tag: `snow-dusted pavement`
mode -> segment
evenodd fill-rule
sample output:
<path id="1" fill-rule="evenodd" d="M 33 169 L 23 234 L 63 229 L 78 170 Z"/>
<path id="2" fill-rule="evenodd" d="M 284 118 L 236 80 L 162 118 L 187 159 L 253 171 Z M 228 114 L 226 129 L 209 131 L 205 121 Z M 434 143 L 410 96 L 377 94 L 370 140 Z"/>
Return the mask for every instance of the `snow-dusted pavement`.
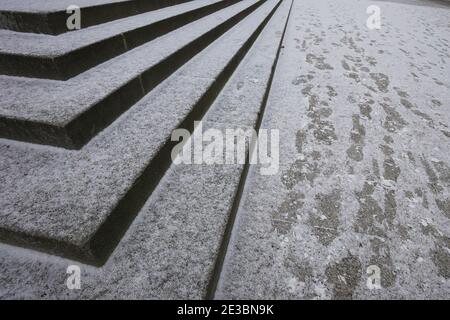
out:
<path id="1" fill-rule="evenodd" d="M 294 2 L 286 35 L 284 50 L 277 67 L 263 127 L 280 128 L 280 173 L 275 177 L 260 176 L 252 170 L 240 208 L 237 226 L 234 231 L 219 289 L 219 297 L 231 298 L 450 298 L 450 292 L 450 48 L 450 6 L 437 6 L 431 1 L 407 1 L 403 3 L 374 1 L 325 1 L 303 0 Z M 381 30 L 369 30 L 366 26 L 366 8 L 373 3 L 381 8 Z M 369 290 L 367 280 L 378 266 L 381 277 L 381 290 Z"/>
<path id="2" fill-rule="evenodd" d="M 0 298 L 108 299 L 113 298 L 193 299 L 210 298 L 243 299 L 450 299 L 450 2 L 426 0 L 268 0 L 254 7 L 255 0 L 246 0 L 222 9 L 89 69 L 67 82 L 0 75 L 0 132 L 5 139 L 0 139 L 1 180 L 0 225 Z M 175 165 L 169 162 L 169 133 L 200 118 L 206 128 L 220 129 L 237 127 L 279 130 L 279 171 L 273 175 L 261 175 L 260 165 Z M 104 123 L 89 114 L 78 122 L 80 134 L 86 134 L 79 149 L 64 150 L 68 129 L 59 143 L 53 143 L 48 134 L 59 138 L 60 132 L 53 129 L 67 113 L 74 117 L 97 106 L 107 93 L 120 90 L 120 101 L 127 100 L 131 92 L 128 84 L 135 80 L 141 93 Z M 186 64 L 177 65 L 179 58 L 170 60 L 175 66 L 152 70 L 168 72 L 166 78 L 146 80 L 149 52 L 164 44 L 155 65 L 196 37 L 204 41 L 187 48 L 199 50 Z M 67 267 L 76 264 L 81 270 L 80 289 L 67 288 Z M 369 5 L 380 8 L 381 25 L 378 30 L 367 27 Z M 9 40 L 8 54 L 28 46 L 13 47 L 16 32 L 2 31 Z M 211 39 L 203 35 L 201 27 L 220 30 Z M 63 91 L 75 82 L 79 88 L 66 97 Z M 119 24 L 105 27 L 113 35 Z M 38 35 L 50 44 L 53 36 Z M 90 81 L 98 87 L 83 88 Z M 49 125 L 48 133 L 38 126 Z M 20 123 L 4 120 L 11 116 Z"/>

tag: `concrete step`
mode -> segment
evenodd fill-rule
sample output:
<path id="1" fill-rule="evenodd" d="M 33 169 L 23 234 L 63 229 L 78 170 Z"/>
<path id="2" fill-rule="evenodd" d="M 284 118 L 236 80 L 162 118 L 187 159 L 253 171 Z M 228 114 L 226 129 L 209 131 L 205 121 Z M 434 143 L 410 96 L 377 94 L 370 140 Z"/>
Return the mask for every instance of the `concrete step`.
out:
<path id="1" fill-rule="evenodd" d="M 65 82 L 0 76 L 0 137 L 62 147 L 70 149 L 79 149 L 101 130 L 107 126 L 157 85 L 191 58 L 260 6 L 265 1 L 249 0 L 243 1 L 187 25 L 87 71 Z"/>
<path id="2" fill-rule="evenodd" d="M 390 80 L 391 88 L 402 82 L 409 91 L 414 77 L 409 76 L 412 60 L 416 65 L 418 56 L 406 62 L 404 53 L 415 44 L 421 47 L 425 61 L 434 55 L 431 51 L 426 54 L 428 44 L 416 42 L 413 38 L 424 39 L 417 29 L 405 37 L 413 41 L 392 42 L 383 40 L 386 34 L 393 32 L 392 39 L 402 38 L 419 19 L 402 17 L 411 25 L 395 24 L 375 37 L 371 29 L 354 31 L 359 40 L 334 29 L 343 16 L 354 17 L 369 4 L 349 1 L 339 2 L 295 1 L 285 37 L 284 52 L 277 65 L 262 126 L 280 129 L 280 167 L 277 174 L 264 176 L 259 173 L 260 164 L 251 168 L 240 203 L 234 228 L 215 298 L 232 300 L 249 299 L 389 299 L 444 297 L 450 294 L 450 286 L 440 286 L 448 279 L 450 264 L 436 258 L 436 247 L 443 252 L 450 249 L 450 210 L 432 209 L 432 200 L 423 207 L 419 196 L 404 197 L 406 190 L 426 190 L 428 199 L 436 196 L 425 171 L 434 171 L 427 163 L 421 169 L 420 160 L 430 156 L 448 160 L 450 141 L 442 135 L 433 137 L 439 130 L 428 126 L 427 121 L 417 122 L 403 111 L 408 110 L 400 104 L 405 93 L 376 86 L 376 80 L 370 80 L 369 73 L 375 70 Z M 429 97 L 444 91 L 443 87 L 430 86 L 428 77 L 420 84 L 413 85 L 417 98 L 434 91 Z M 399 21 L 399 14 L 408 8 L 403 4 L 392 4 L 390 10 L 386 7 L 381 10 L 390 14 L 383 21 Z M 450 66 L 436 63 L 435 75 L 449 84 Z M 424 227 L 440 229 L 433 236 L 425 237 Z M 369 284 L 378 271 L 380 288 L 376 289 Z M 322 23 L 337 11 L 342 12 L 331 22 Z M 435 220 L 435 228 L 424 222 L 428 216 Z M 344 73 L 349 70 L 354 71 L 360 82 Z M 421 111 L 432 112 L 425 101 Z M 310 30 L 303 37 L 299 35 L 299 30 Z M 450 183 L 440 182 L 448 192 Z M 440 119 L 448 124 L 448 113 Z M 389 55 L 382 55 L 383 50 L 392 50 Z M 410 7 L 411 13 L 418 14 L 417 9 Z M 415 267 L 419 255 L 421 267 Z M 314 21 L 321 26 L 314 31 Z M 336 45 L 340 38 L 346 44 Z M 435 54 L 436 62 L 440 60 L 440 54 Z M 354 25 L 345 25 L 347 31 Z M 318 17 L 309 21 L 308 16 Z M 433 20 L 440 16 L 434 13 Z"/>
<path id="3" fill-rule="evenodd" d="M 147 199 L 171 164 L 170 152 L 177 143 L 170 141 L 171 134 L 175 128 L 192 128 L 193 120 L 199 120 L 210 109 L 206 119 L 207 125 L 227 114 L 224 109 L 230 101 L 234 101 L 233 107 L 245 109 L 250 123 L 256 119 L 260 98 L 265 95 L 264 84 L 270 73 L 275 51 L 269 47 L 277 48 L 279 41 L 268 42 L 267 38 L 273 41 L 273 34 L 271 29 L 262 44 L 246 62 L 240 63 L 251 48 L 279 5 L 279 1 L 269 0 L 173 75 L 159 85 L 114 124 L 99 134 L 81 150 L 75 151 L 39 147 L 32 149 L 26 144 L 2 144 L 1 161 L 9 170 L 2 170 L 2 180 L 7 181 L 0 188 L 3 195 L 1 199 L 0 236 L 2 241 L 76 259 L 95 265 L 103 265 Z M 233 80 L 227 90 L 222 90 L 236 71 L 243 75 L 246 83 L 252 83 L 250 75 L 260 75 L 261 79 L 244 90 L 254 91 L 256 104 L 251 106 L 238 103 L 241 91 L 236 92 L 237 83 Z M 248 65 L 251 70 L 240 69 Z M 33 175 L 23 175 L 31 170 Z M 221 92 L 221 99 L 216 99 Z"/>
<path id="4" fill-rule="evenodd" d="M 39 33 L 54 35 L 69 32 L 66 23 L 70 14 L 66 12 L 68 7 L 75 4 L 73 0 L 60 0 L 56 1 L 40 0 L 5 0 L 0 3 L 0 28 L 22 32 Z M 134 15 L 178 4 L 193 0 L 77 0 L 76 5 L 80 8 L 81 16 L 81 28 L 92 26 Z"/>
<path id="5" fill-rule="evenodd" d="M 247 42 L 276 2 L 266 2 L 177 70 L 78 151 L 0 139 L 0 299 L 195 299 L 210 298 L 249 299 L 448 299 L 450 292 L 449 137 L 450 65 L 448 61 L 450 11 L 431 5 L 417 6 L 410 3 L 382 2 L 383 22 L 381 31 L 366 28 L 368 0 L 294 0 L 285 34 L 282 29 L 291 0 L 283 0 L 255 42 Z M 168 138 L 174 129 L 186 125 L 186 120 L 203 120 L 204 129 L 261 127 L 280 130 L 280 169 L 275 175 L 261 176 L 260 165 L 172 165 L 168 160 Z M 24 85 L 23 96 L 37 99 L 61 84 L 57 81 L 5 77 L 9 81 L 0 102 Z M 81 289 L 69 287 L 76 274 L 68 274 L 68 267 L 81 269 Z M 14 96 L 3 110 L 19 110 L 21 96 Z M 381 289 L 373 290 L 367 280 L 381 280 Z M 84 87 L 86 97 L 104 89 Z M 135 68 L 132 59 L 127 69 Z"/>
<path id="6" fill-rule="evenodd" d="M 11 280 L 1 282 L 2 298 L 27 297 L 90 299 L 126 298 L 130 299 L 201 299 L 205 298 L 217 252 L 239 178 L 240 166 L 221 166 L 179 165 L 171 167 L 130 228 L 105 265 L 100 268 L 93 268 L 78 262 L 8 246 L 0 246 L 0 270 L 3 277 Z M 270 62 L 278 45 L 285 20 L 287 15 L 289 2 L 284 1 L 260 36 L 265 39 L 258 39 L 251 50 L 241 63 L 222 92 L 227 91 L 226 98 L 220 93 L 217 100 L 205 117 L 225 107 L 229 107 L 228 99 L 233 97 L 235 111 L 256 110 L 260 108 L 261 92 L 270 70 Z M 65 276 L 68 264 L 80 266 L 82 277 L 81 290 L 68 290 L 61 276 Z M 240 102 L 242 94 L 256 98 L 246 103 Z M 261 59 L 268 61 L 261 66 Z M 28 281 L 23 281 L 25 274 Z M 255 96 L 252 89 L 256 87 Z M 246 124 L 252 126 L 252 122 Z"/>
<path id="7" fill-rule="evenodd" d="M 66 33 L 56 37 L 47 35 L 25 34 L 9 31 L 0 31 L 0 74 L 60 80 L 67 80 L 99 64 L 200 18 L 238 2 L 238 0 L 197 0 L 155 11 L 150 12 L 89 28 L 83 29 L 77 32 Z"/>

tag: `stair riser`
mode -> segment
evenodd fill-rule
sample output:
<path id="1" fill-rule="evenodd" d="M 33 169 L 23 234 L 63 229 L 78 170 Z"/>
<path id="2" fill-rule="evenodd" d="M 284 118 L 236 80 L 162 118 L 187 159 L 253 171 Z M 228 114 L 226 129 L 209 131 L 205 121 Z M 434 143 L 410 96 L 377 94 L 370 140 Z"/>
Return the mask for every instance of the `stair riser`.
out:
<path id="1" fill-rule="evenodd" d="M 64 10 L 54 12 L 44 13 L 18 12 L 0 11 L 0 28 L 21 32 L 38 33 L 56 35 L 69 32 L 66 25 L 67 18 L 71 15 Z M 119 3 L 113 3 L 83 8 L 81 8 L 81 27 L 84 28 L 142 13 L 186 2 L 191 0 L 160 0 L 156 1 L 136 0 L 132 0 Z"/>
<path id="2" fill-rule="evenodd" d="M 156 65 L 122 86 L 70 122 L 63 128 L 54 127 L 36 122 L 16 120 L 5 118 L 0 118 L 0 137 L 11 139 L 61 147 L 68 149 L 79 149 L 100 131 L 109 125 L 119 116 L 133 105 L 152 89 L 180 67 L 186 62 L 243 19 L 250 14 L 266 1 L 257 2 L 240 12 L 174 53 Z"/>

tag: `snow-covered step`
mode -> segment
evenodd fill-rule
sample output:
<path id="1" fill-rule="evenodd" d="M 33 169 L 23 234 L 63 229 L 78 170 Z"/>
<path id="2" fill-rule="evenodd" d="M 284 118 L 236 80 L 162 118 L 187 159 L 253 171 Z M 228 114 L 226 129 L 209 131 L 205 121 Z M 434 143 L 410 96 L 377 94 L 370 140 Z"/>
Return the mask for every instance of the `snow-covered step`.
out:
<path id="1" fill-rule="evenodd" d="M 59 0 L 55 1 L 47 0 L 2 0 L 0 4 L 0 28 L 22 32 L 41 33 L 55 35 L 70 31 L 67 27 L 67 20 L 73 12 L 67 12 L 69 7 L 75 5 L 80 9 L 81 27 L 84 28 L 149 11 L 163 8 L 169 6 L 193 0 L 79 0 L 75 1 L 71 0 Z"/>
<path id="2" fill-rule="evenodd" d="M 450 140 L 436 127 L 439 122 L 449 128 L 450 82 L 449 48 L 450 30 L 446 25 L 450 17 L 450 11 L 442 8 L 417 7 L 409 2 L 383 4 L 383 25 L 378 35 L 365 26 L 365 17 L 351 21 L 372 2 L 303 0 L 294 2 L 284 41 L 284 54 L 280 56 L 269 96 L 262 127 L 278 128 L 280 133 L 279 171 L 273 175 L 260 175 L 260 165 L 251 167 L 244 189 L 215 298 L 232 300 L 247 299 L 431 299 L 446 299 L 450 293 L 450 272 L 450 206 L 442 206 L 442 198 L 450 199 Z M 431 126 L 429 121 L 436 115 L 430 99 L 443 96 L 442 111 Z M 417 71 L 416 66 L 426 66 L 428 76 L 411 76 Z M 378 87 L 379 79 L 369 79 L 375 72 L 385 77 L 387 84 Z M 405 96 L 408 101 L 415 101 L 423 113 L 411 112 L 414 106 L 405 102 Z M 348 69 L 354 71 L 358 81 L 347 74 Z M 379 287 L 371 287 L 372 281 L 378 281 Z M 437 162 L 447 169 L 440 171 Z M 438 78 L 441 85 L 433 83 Z M 434 46 L 442 41 L 443 46 Z M 440 30 L 437 21 L 442 22 Z"/>
<path id="3" fill-rule="evenodd" d="M 252 50 L 253 44 L 281 2 L 274 0 L 269 0 L 206 49 L 204 53 L 195 58 L 157 87 L 119 120 L 98 135 L 85 147 L 78 151 L 39 147 L 32 148 L 27 144 L 2 142 L 0 155 L 3 167 L 1 179 L 6 182 L 0 186 L 1 197 L 0 204 L 0 237 L 2 241 L 96 264 L 104 263 L 144 203 L 171 164 L 171 149 L 177 142 L 170 141 L 171 134 L 175 128 L 190 128 L 195 120 L 200 120 L 214 102 L 219 101 L 204 120 L 208 124 L 221 118 L 230 101 L 237 102 L 243 91 L 256 97 L 251 99 L 252 105 L 234 103 L 234 107 L 244 112 L 236 112 L 236 122 L 241 121 L 241 114 L 252 115 L 246 119 L 253 122 L 257 114 L 258 96 L 263 96 L 265 83 L 273 63 L 274 50 L 268 48 L 278 43 L 270 28 L 268 36 L 275 44 L 265 40 L 262 45 Z M 240 80 L 233 79 L 225 92 L 216 100 L 217 96 L 233 74 L 243 74 Z M 244 62 L 239 64 L 250 49 L 253 55 Z M 242 80 L 247 86 L 237 85 Z M 262 81 L 253 81 L 255 75 Z"/>
<path id="4" fill-rule="evenodd" d="M 250 14 L 265 1 L 246 0 L 228 7 L 216 13 L 200 19 L 104 63 L 64 82 L 39 79 L 32 79 L 4 76 L 0 76 L 0 137 L 62 147 L 70 149 L 79 149 L 97 133 L 111 123 L 159 83 L 241 20 Z"/>
<path id="5" fill-rule="evenodd" d="M 165 34 L 193 21 L 238 2 L 238 0 L 197 0 L 146 13 L 141 14 L 75 32 L 65 33 L 58 36 L 53 36 L 38 34 L 28 34 L 5 30 L 0 30 L 0 74 L 60 80 L 66 80 L 84 71 L 125 52 Z"/>
<path id="6" fill-rule="evenodd" d="M 239 166 L 195 166 L 180 165 L 169 169 L 159 188 L 147 202 L 145 206 L 105 265 L 99 268 L 93 268 L 77 262 L 20 249 L 10 246 L 0 246 L 0 272 L 8 281 L 2 282 L 3 298 L 30 298 L 42 296 L 52 299 L 64 298 L 99 299 L 117 298 L 138 299 L 201 299 L 206 297 L 223 232 L 227 219 L 232 197 L 236 191 L 236 184 L 239 179 Z M 242 93 L 251 93 L 256 77 L 263 83 L 267 80 L 269 59 L 273 59 L 274 47 L 278 46 L 290 1 L 284 1 L 278 10 L 261 35 L 264 39 L 258 39 L 248 55 L 243 61 L 230 81 L 234 87 L 226 85 L 225 90 L 238 101 Z M 79 265 L 82 276 L 81 290 L 68 290 L 63 284 L 67 265 Z M 258 89 L 252 102 L 237 105 L 240 111 L 246 108 L 257 109 L 261 97 Z M 266 57 L 267 64 L 256 66 L 262 56 Z M 221 106 L 217 103 L 210 111 L 218 110 Z M 235 83 L 243 80 L 238 91 Z"/>

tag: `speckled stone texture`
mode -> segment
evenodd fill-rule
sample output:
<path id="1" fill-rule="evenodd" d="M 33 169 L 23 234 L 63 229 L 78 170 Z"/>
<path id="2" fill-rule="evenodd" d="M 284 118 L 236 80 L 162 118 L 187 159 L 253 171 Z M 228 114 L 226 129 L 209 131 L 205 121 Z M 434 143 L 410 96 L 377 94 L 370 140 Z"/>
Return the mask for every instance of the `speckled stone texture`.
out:
<path id="1" fill-rule="evenodd" d="M 56 127 L 78 116 L 135 77 L 142 91 L 140 96 L 120 96 L 130 106 L 92 134 L 89 140 L 74 151 L 42 141 L 38 144 L 0 138 L 0 299 L 362 299 L 450 299 L 450 31 L 450 5 L 442 1 L 411 0 L 373 1 L 365 0 L 246 0 L 230 5 L 106 61 L 65 82 L 0 75 L 0 116 L 42 122 Z M 237 164 L 173 164 L 170 158 L 170 135 L 177 127 L 192 130 L 193 120 L 202 120 L 203 129 L 259 129 L 279 130 L 279 171 L 273 175 L 261 175 L 261 165 Z M 145 91 L 143 71 L 226 20 L 231 25 L 209 43 L 198 43 L 198 51 L 183 64 L 175 65 L 162 81 Z M 111 24 L 127 30 L 142 22 L 138 14 L 73 33 L 82 41 L 96 41 L 118 31 Z M 10 49 L 27 51 L 37 38 L 54 36 L 22 33 L 17 39 L 12 31 L 3 31 L 11 36 Z M 209 2 L 199 0 L 143 14 L 162 18 Z M 368 5 L 380 6 L 381 29 L 370 30 L 366 25 Z M 81 270 L 81 289 L 67 288 L 67 267 L 76 264 Z M 7 2 L 9 6 L 28 8 L 27 1 Z M 33 39 L 14 48 L 14 40 Z M 379 287 L 373 289 L 374 278 L 379 272 Z M 245 10 L 249 11 L 239 19 L 229 19 Z M 104 105 L 106 113 L 111 106 L 114 99 Z M 82 35 L 93 34 L 92 39 L 83 39 Z M 89 117 L 80 118 L 83 123 L 93 120 Z"/>
<path id="2" fill-rule="evenodd" d="M 307 1 L 295 1 L 286 35 L 283 54 L 280 58 L 271 90 L 267 110 L 262 126 L 281 129 L 280 170 L 276 176 L 260 176 L 256 167 L 251 170 L 228 251 L 216 298 L 335 299 L 431 299 L 448 299 L 450 295 L 450 169 L 449 165 L 450 85 L 450 7 L 431 1 Z M 366 8 L 373 3 L 381 8 L 381 30 L 369 30 L 366 26 Z M 381 289 L 369 289 L 368 285 L 375 266 L 380 271 Z"/>
<path id="3" fill-rule="evenodd" d="M 200 18 L 238 2 L 238 0 L 202 0 L 198 1 L 191 1 L 160 10 L 152 11 L 102 24 L 93 28 L 83 28 L 75 32 L 67 32 L 58 36 L 54 36 L 38 34 L 22 33 L 6 30 L 0 30 L 0 70 L 1 74 L 59 80 L 67 80 L 101 63 L 135 48 Z"/>
<path id="4" fill-rule="evenodd" d="M 66 25 L 66 20 L 69 15 L 66 10 L 72 6 L 77 6 L 83 14 L 83 18 L 81 24 L 82 28 L 96 25 L 145 12 L 159 9 L 193 0 L 77 0 L 76 3 L 71 0 L 2 0 L 0 7 L 0 28 L 24 32 L 41 33 L 55 35 L 68 32 Z"/>
<path id="5" fill-rule="evenodd" d="M 237 3 L 215 13 L 197 20 L 169 33 L 86 71 L 66 81 L 58 81 L 7 76 L 0 76 L 0 136 L 17 140 L 54 145 L 71 149 L 78 149 L 97 133 L 130 107 L 167 76 L 174 72 L 173 67 L 184 63 L 183 57 L 214 41 L 232 26 L 244 18 L 263 2 L 250 0 Z"/>
<path id="6" fill-rule="evenodd" d="M 7 241 L 13 240 L 20 244 L 41 248 L 67 256 L 90 260 L 92 255 L 99 255 L 91 242 L 97 242 L 95 236 L 111 215 L 111 211 L 117 212 L 118 204 L 126 194 L 140 192 L 131 188 L 149 171 L 161 170 L 159 165 L 151 162 L 163 149 L 173 130 L 177 128 L 189 114 L 202 107 L 199 103 L 207 90 L 219 77 L 230 61 L 257 27 L 270 14 L 277 2 L 269 1 L 227 34 L 223 40 L 213 44 L 204 54 L 193 59 L 175 74 L 164 82 L 138 103 L 126 114 L 81 150 L 72 152 L 54 152 L 45 148 L 28 149 L 28 146 L 3 144 L 2 162 L 10 168 L 2 172 L 2 192 L 0 221 L 2 226 L 0 236 Z M 121 215 L 126 215 L 130 208 L 126 207 L 119 209 Z"/>
<path id="7" fill-rule="evenodd" d="M 166 80 L 80 151 L 70 151 L 3 140 L 3 163 L 9 167 L 3 179 L 12 183 L 5 187 L 2 207 L 10 212 L 3 215 L 2 227 L 26 234 L 19 244 L 29 248 L 35 246 L 46 253 L 5 245 L 1 247 L 1 293 L 4 298 L 202 298 L 206 296 L 224 231 L 244 165 L 172 165 L 112 254 L 100 268 L 46 254 L 55 249 L 48 245 L 39 247 L 38 237 L 52 240 L 57 252 L 65 242 L 71 245 L 61 253 L 68 256 L 74 245 L 84 251 L 83 245 L 92 235 L 137 178 L 152 156 L 160 151 L 159 147 L 187 114 L 211 83 L 220 80 L 222 71 L 252 37 L 254 41 L 203 117 L 204 129 L 250 128 L 255 126 L 264 98 L 291 2 L 268 1 Z M 68 291 L 64 281 L 68 264 L 81 265 L 83 281 L 82 290 Z M 28 270 L 37 263 L 41 265 L 32 276 L 36 286 L 25 283 L 22 275 L 12 277 L 14 273 L 22 273 L 19 269 Z M 229 114 L 240 115 L 237 119 Z M 12 238 L 3 238 L 8 243 Z M 45 288 L 39 287 L 45 282 Z"/>

